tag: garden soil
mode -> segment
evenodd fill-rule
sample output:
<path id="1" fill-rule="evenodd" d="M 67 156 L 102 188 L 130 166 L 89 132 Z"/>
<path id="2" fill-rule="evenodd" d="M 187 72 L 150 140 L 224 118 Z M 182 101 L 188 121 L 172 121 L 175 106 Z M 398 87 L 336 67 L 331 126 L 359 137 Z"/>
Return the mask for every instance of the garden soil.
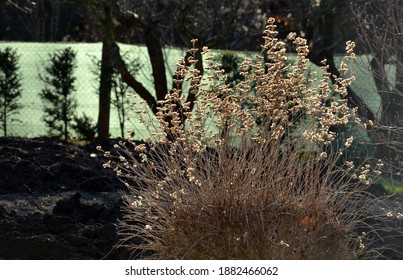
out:
<path id="1" fill-rule="evenodd" d="M 56 138 L 38 138 L 34 139 L 12 138 L 0 138 L 0 259 L 41 259 L 45 260 L 56 259 L 128 259 L 131 255 L 123 248 L 115 248 L 118 241 L 117 226 L 122 214 L 122 202 L 121 193 L 125 191 L 122 184 L 115 176 L 111 170 L 103 169 L 104 157 L 95 148 L 100 143 L 106 149 L 111 149 L 113 141 L 95 143 L 82 147 L 71 145 Z M 382 238 L 372 246 L 378 251 L 382 248 L 382 258 L 403 259 L 403 236 L 399 233 L 403 231 L 403 219 L 393 218 L 384 226 L 390 229 L 381 232 Z M 403 213 L 403 197 L 394 195 L 385 200 L 393 213 Z M 369 223 L 379 224 L 379 220 L 368 218 Z"/>
<path id="2" fill-rule="evenodd" d="M 56 138 L 22 139 L 18 138 L 0 138 L 0 259 L 125 259 L 129 257 L 124 249 L 115 249 L 114 245 L 118 242 L 117 229 L 117 224 L 121 214 L 122 199 L 119 193 L 122 187 L 121 183 L 116 179 L 113 173 L 102 168 L 103 159 L 95 149 L 96 144 L 81 148 L 66 143 Z"/>

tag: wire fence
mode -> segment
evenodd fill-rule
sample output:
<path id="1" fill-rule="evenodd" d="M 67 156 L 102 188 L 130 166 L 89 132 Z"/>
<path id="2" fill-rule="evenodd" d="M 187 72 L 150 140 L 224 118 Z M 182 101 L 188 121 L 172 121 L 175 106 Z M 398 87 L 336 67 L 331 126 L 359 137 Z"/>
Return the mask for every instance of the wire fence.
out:
<path id="1" fill-rule="evenodd" d="M 20 58 L 19 62 L 22 86 L 22 97 L 20 101 L 22 108 L 14 121 L 9 124 L 7 133 L 9 136 L 32 137 L 48 136 L 48 130 L 43 120 L 44 114 L 42 101 L 39 94 L 44 85 L 38 75 L 44 72 L 44 66 L 47 62 L 50 54 L 57 50 L 70 47 L 76 52 L 77 62 L 77 67 L 74 74 L 76 78 L 75 85 L 76 89 L 75 96 L 77 103 L 76 115 L 80 118 L 85 112 L 95 126 L 98 116 L 99 95 L 98 97 L 99 78 L 96 74 L 94 60 L 100 60 L 102 43 L 10 43 L 0 42 L 0 49 L 10 47 L 16 50 Z M 366 60 L 362 59 L 360 68 L 354 63 L 349 66 L 356 78 L 352 88 L 375 114 L 379 110 L 380 98 L 376 91 L 372 76 L 362 70 Z M 150 92 L 154 92 L 151 68 L 148 59 L 147 49 L 143 46 L 137 46 L 121 45 L 122 52 L 136 58 L 142 66 L 140 72 L 135 76 Z M 184 55 L 184 51 L 179 49 L 165 49 L 167 72 L 171 77 L 178 58 Z M 112 138 L 121 136 L 117 111 L 111 106 L 110 131 Z M 340 63 L 342 56 L 336 55 L 335 63 Z M 311 65 L 311 69 L 316 71 L 315 66 Z"/>
<path id="2" fill-rule="evenodd" d="M 44 117 L 44 108 L 43 103 L 40 97 L 40 92 L 44 88 L 44 84 L 38 75 L 43 75 L 44 71 L 44 66 L 49 63 L 49 55 L 64 48 L 71 47 L 76 54 L 76 67 L 74 73 L 76 79 L 74 84 L 76 89 L 73 95 L 77 102 L 77 107 L 75 113 L 79 118 L 85 114 L 90 117 L 94 126 L 97 121 L 98 115 L 99 97 L 98 93 L 99 85 L 99 69 L 96 65 L 96 61 L 100 61 L 102 47 L 102 43 L 10 43 L 0 42 L 0 49 L 4 49 L 9 46 L 16 51 L 19 58 L 19 72 L 21 76 L 22 92 L 22 96 L 18 103 L 22 105 L 22 108 L 16 116 L 14 121 L 9 124 L 7 132 L 9 136 L 33 137 L 48 136 L 48 130 L 43 119 Z M 148 56 L 145 46 L 122 45 L 120 47 L 122 52 L 130 62 L 133 57 L 137 58 L 142 66 L 140 71 L 136 74 L 136 78 L 152 93 L 154 92 L 150 66 L 147 58 Z M 117 110 L 111 105 L 110 132 L 112 137 L 117 137 L 121 135 Z M 182 51 L 179 49 L 166 49 L 165 54 L 168 58 L 173 57 L 178 57 Z M 167 68 L 168 75 L 172 74 L 172 68 Z M 167 64 L 175 65 L 175 63 L 168 59 Z"/>

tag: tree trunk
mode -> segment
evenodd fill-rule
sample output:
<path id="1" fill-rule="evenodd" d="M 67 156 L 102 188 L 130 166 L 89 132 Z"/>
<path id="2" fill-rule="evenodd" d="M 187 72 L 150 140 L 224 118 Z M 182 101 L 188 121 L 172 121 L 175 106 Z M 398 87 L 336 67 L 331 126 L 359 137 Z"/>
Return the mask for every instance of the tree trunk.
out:
<path id="1" fill-rule="evenodd" d="M 385 66 L 377 56 L 374 57 L 371 62 L 371 68 L 377 90 L 381 98 L 381 108 L 380 127 L 376 132 L 374 136 L 376 140 L 374 156 L 377 158 L 385 160 L 396 168 L 403 156 L 403 153 L 400 147 L 403 140 L 403 132 L 401 128 L 402 126 L 403 113 L 401 109 L 403 105 L 403 70 L 402 72 L 403 55 L 397 54 L 396 69 L 395 86 L 392 90 L 388 81 L 388 73 L 385 72 L 384 68 Z"/>
<path id="2" fill-rule="evenodd" d="M 136 80 L 134 76 L 130 72 L 127 67 L 126 64 L 121 56 L 119 47 L 115 42 L 112 46 L 112 52 L 111 52 L 115 68 L 116 68 L 121 76 L 122 81 L 126 83 L 130 87 L 145 101 L 154 114 L 158 112 L 157 108 L 158 104 L 156 100 L 153 96 L 143 85 L 143 84 Z"/>
<path id="3" fill-rule="evenodd" d="M 7 105 L 6 100 L 7 96 L 4 96 L 4 100 L 2 115 L 3 113 L 3 130 L 4 134 L 3 132 L 4 137 L 7 137 L 7 115 L 6 111 Z M 7 95 L 7 92 L 6 93 Z"/>
<path id="4" fill-rule="evenodd" d="M 64 138 L 64 139 L 67 143 L 68 141 L 68 118 L 69 120 L 68 111 L 68 102 L 67 93 L 64 93 L 63 103 L 62 110 L 63 130 Z"/>
<path id="5" fill-rule="evenodd" d="M 101 73 L 100 77 L 99 100 L 99 108 L 98 123 L 97 130 L 99 139 L 104 140 L 109 138 L 110 105 L 111 99 L 112 77 L 113 72 L 112 49 L 112 45 L 114 44 L 112 16 L 111 13 L 110 8 L 106 6 L 104 10 L 105 10 L 105 16 L 102 23 L 103 24 L 104 32 L 102 48 Z"/>
<path id="6" fill-rule="evenodd" d="M 50 5 L 51 11 L 49 27 L 49 40 L 53 42 L 58 40 L 61 39 L 57 37 L 59 29 L 60 15 L 61 17 L 60 11 L 61 7 L 61 3 L 57 1 L 55 1 Z"/>
<path id="7" fill-rule="evenodd" d="M 164 100 L 165 96 L 168 92 L 166 75 L 165 62 L 163 55 L 162 47 L 160 39 L 152 30 L 145 30 L 144 32 L 147 49 L 149 56 L 152 68 L 152 73 L 154 81 L 154 87 L 156 92 L 156 96 L 157 100 Z"/>

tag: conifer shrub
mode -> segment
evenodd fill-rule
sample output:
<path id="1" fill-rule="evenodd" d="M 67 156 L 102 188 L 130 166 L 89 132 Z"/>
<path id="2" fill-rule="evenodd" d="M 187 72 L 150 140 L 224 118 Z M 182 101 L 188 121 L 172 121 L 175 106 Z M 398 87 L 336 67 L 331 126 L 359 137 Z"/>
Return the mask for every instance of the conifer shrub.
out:
<path id="1" fill-rule="evenodd" d="M 1 126 L 0 126 L 3 131 L 3 136 L 6 137 L 8 130 L 8 125 L 13 121 L 17 121 L 14 117 L 23 106 L 18 102 L 21 97 L 22 90 L 21 85 L 21 75 L 19 72 L 19 57 L 16 50 L 8 47 L 3 50 L 0 50 L 0 122 Z"/>
<path id="2" fill-rule="evenodd" d="M 44 120 L 49 130 L 50 134 L 56 134 L 62 136 L 66 142 L 69 140 L 69 132 L 74 115 L 77 106 L 77 102 L 73 95 L 76 89 L 74 84 L 76 79 L 74 75 L 74 71 L 76 67 L 76 53 L 69 47 L 50 54 L 48 63 L 44 66 L 45 74 L 39 75 L 44 84 L 44 88 L 41 90 L 40 95 L 44 105 Z"/>
<path id="3" fill-rule="evenodd" d="M 160 104 L 156 120 L 147 117 L 147 110 L 136 110 L 138 121 L 145 124 L 151 135 L 142 143 L 129 139 L 116 145 L 112 151 L 103 151 L 106 158 L 104 168 L 113 168 L 129 191 L 122 194 L 125 202 L 124 215 L 119 226 L 120 245 L 130 249 L 134 258 L 181 259 L 352 259 L 365 257 L 370 240 L 359 229 L 363 229 L 371 198 L 365 189 L 372 181 L 371 173 L 377 168 L 366 165 L 355 167 L 351 161 L 343 161 L 343 155 L 354 139 L 350 136 L 335 148 L 333 144 L 337 139 L 337 133 L 331 128 L 344 126 L 351 122 L 361 123 L 355 115 L 356 109 L 348 107 L 344 97 L 354 77 L 339 79 L 332 87 L 325 60 L 320 74 L 306 74 L 308 49 L 306 40 L 290 34 L 289 38 L 295 45 L 298 60 L 295 65 L 288 64 L 284 43 L 277 39 L 277 33 L 274 19 L 270 18 L 263 35 L 262 53 L 254 61 L 247 59 L 239 65 L 242 77 L 235 87 L 226 83 L 227 77 L 219 64 L 213 62 L 206 68 L 210 75 L 202 78 L 194 67 L 196 47 L 191 48 L 190 67 L 180 58 L 178 62 L 177 83 L 187 82 L 198 98 L 192 112 L 179 89 L 172 90 Z M 354 59 L 353 42 L 347 42 L 347 59 Z M 317 88 L 308 87 L 309 81 L 319 79 L 320 84 Z M 207 61 L 213 61 L 205 46 L 202 53 Z M 347 73 L 346 63 L 342 61 L 341 68 L 343 75 Z M 242 106 L 246 100 L 250 106 Z"/>
<path id="4" fill-rule="evenodd" d="M 97 130 L 97 126 L 94 124 L 93 120 L 84 113 L 83 113 L 82 117 L 80 117 L 74 116 L 74 121 L 76 122 L 72 124 L 72 127 L 77 134 L 79 140 L 83 140 L 89 142 L 91 142 L 95 140 Z"/>

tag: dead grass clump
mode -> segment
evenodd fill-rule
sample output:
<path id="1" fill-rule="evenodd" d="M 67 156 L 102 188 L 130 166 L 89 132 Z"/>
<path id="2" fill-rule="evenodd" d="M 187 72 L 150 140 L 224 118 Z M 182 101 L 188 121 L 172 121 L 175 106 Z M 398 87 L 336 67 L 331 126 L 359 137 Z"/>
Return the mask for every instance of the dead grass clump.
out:
<path id="1" fill-rule="evenodd" d="M 296 45 L 298 60 L 296 65 L 287 64 L 284 44 L 278 40 L 273 19 L 269 19 L 263 38 L 262 55 L 258 55 L 255 61 L 245 60 L 240 66 L 244 79 L 234 88 L 219 81 L 226 81 L 225 74 L 216 63 L 206 67 L 211 75 L 202 78 L 193 66 L 197 62 L 191 54 L 188 63 L 182 59 L 178 60 L 177 85 L 187 83 L 198 99 L 192 111 L 190 104 L 184 102 L 180 87 L 174 88 L 160 104 L 157 123 L 146 119 L 143 111 L 138 111 L 140 122 L 146 123 L 151 135 L 146 144 L 137 144 L 131 140 L 116 146 L 115 152 L 104 152 L 107 157 L 115 156 L 119 164 L 109 161 L 104 166 L 113 168 L 128 188 L 130 195 L 125 195 L 125 215 L 120 225 L 121 245 L 133 250 L 133 258 L 144 257 L 166 259 L 352 259 L 365 251 L 365 241 L 353 231 L 361 221 L 360 203 L 365 199 L 365 191 L 362 186 L 371 182 L 369 167 L 361 169 L 354 176 L 362 183 L 353 185 L 350 174 L 355 167 L 348 161 L 343 168 L 339 166 L 341 156 L 354 139 L 350 138 L 335 149 L 331 146 L 337 135 L 332 129 L 357 120 L 354 109 L 349 108 L 343 98 L 353 78 L 338 79 L 334 87 L 330 86 L 325 60 L 319 86 L 314 88 L 308 86 L 310 82 L 317 79 L 316 74 L 306 75 L 308 48 L 305 40 L 290 33 L 289 39 Z M 352 42 L 347 42 L 347 59 L 353 59 Z M 207 56 L 208 50 L 205 46 L 202 53 Z M 194 54 L 198 48 L 192 48 L 189 53 Z M 346 65 L 342 64 L 343 73 L 347 72 Z"/>

